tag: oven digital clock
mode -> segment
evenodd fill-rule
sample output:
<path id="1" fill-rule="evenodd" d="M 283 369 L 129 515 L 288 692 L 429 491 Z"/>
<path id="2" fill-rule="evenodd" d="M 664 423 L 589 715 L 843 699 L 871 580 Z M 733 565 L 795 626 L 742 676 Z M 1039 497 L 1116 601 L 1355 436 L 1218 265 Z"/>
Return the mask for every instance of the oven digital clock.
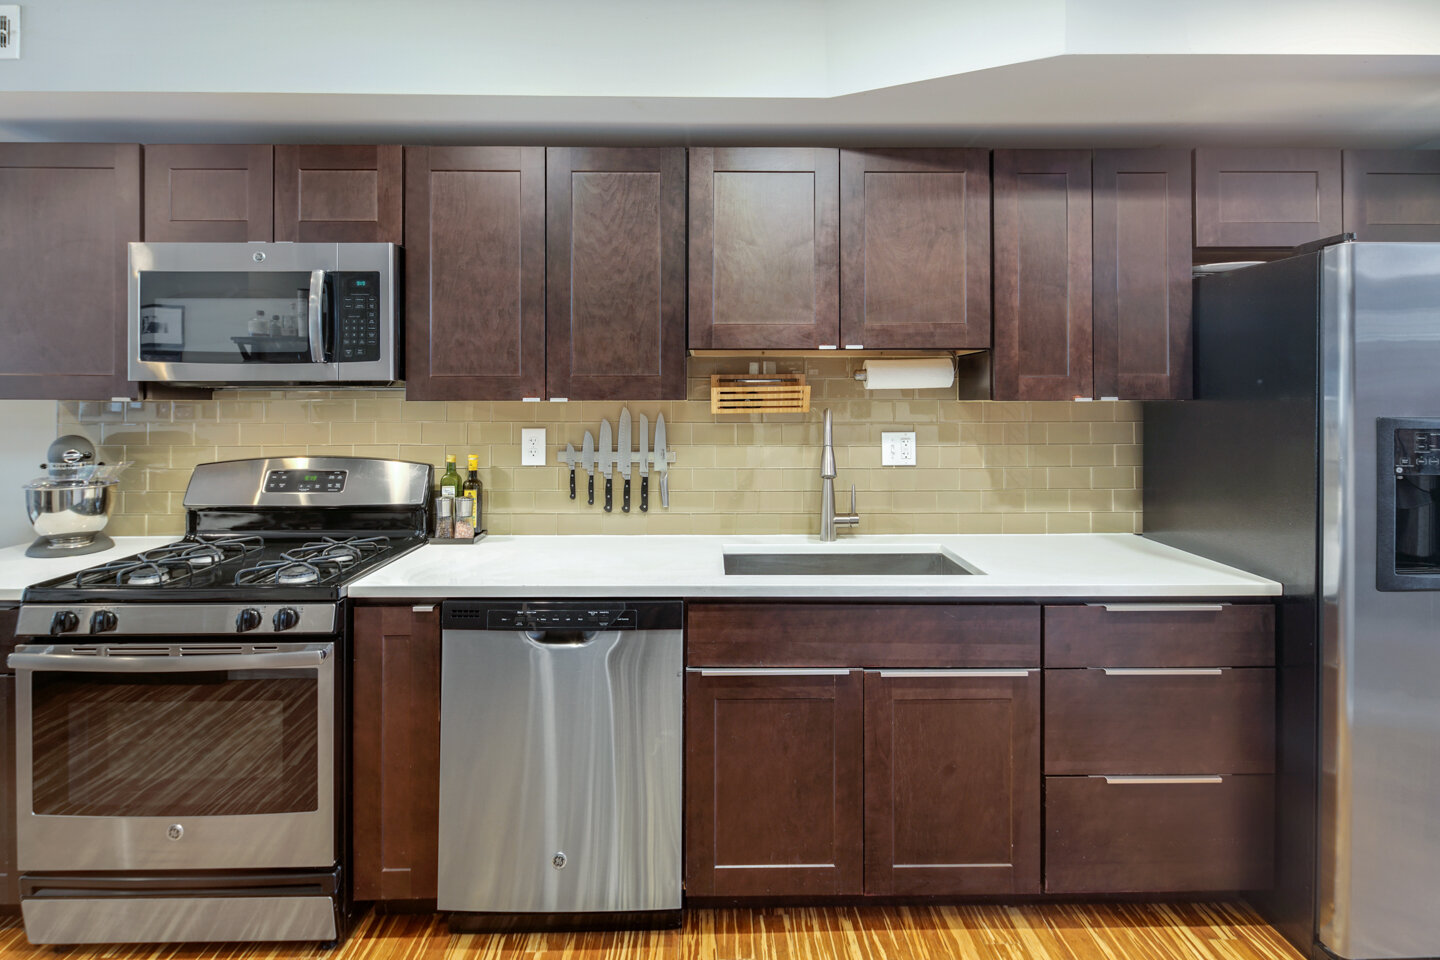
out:
<path id="1" fill-rule="evenodd" d="M 344 490 L 347 474 L 346 470 L 316 471 L 284 470 L 273 470 L 266 473 L 264 489 L 266 493 L 338 493 Z"/>

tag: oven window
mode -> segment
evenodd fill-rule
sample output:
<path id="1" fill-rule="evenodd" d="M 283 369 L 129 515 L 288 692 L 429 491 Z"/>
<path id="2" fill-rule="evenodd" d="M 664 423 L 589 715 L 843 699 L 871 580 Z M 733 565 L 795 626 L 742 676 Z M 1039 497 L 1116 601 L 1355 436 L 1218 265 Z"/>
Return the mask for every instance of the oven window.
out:
<path id="1" fill-rule="evenodd" d="M 295 670 L 273 671 L 254 670 L 131 676 L 40 671 L 33 674 L 33 812 L 45 815 L 156 817 L 248 815 L 312 811 L 318 808 L 318 744 L 320 733 L 316 671 Z"/>

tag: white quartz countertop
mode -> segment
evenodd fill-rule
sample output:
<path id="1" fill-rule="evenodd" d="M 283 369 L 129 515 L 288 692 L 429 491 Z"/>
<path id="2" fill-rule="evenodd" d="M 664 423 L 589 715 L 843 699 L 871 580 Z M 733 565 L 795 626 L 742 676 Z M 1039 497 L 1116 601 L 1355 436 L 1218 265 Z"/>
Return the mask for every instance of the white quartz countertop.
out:
<path id="1" fill-rule="evenodd" d="M 494 536 L 470 545 L 428 545 L 350 584 L 348 595 L 359 598 L 532 597 L 595 597 L 994 598 L 1044 597 L 1109 598 L 1153 598 L 1274 596 L 1281 594 L 1281 584 L 1137 536 L 1125 534 L 1063 534 L 1059 535 L 851 536 L 829 544 L 804 536 Z M 726 552 L 904 552 L 942 550 L 978 573 L 972 576 L 736 576 L 723 573 Z"/>
<path id="2" fill-rule="evenodd" d="M 82 570 L 88 567 L 108 562 L 176 540 L 174 536 L 151 537 L 116 537 L 114 548 L 101 552 L 57 558 L 32 558 L 24 556 L 29 543 L 0 548 L 0 602 L 19 601 L 26 586 Z"/>

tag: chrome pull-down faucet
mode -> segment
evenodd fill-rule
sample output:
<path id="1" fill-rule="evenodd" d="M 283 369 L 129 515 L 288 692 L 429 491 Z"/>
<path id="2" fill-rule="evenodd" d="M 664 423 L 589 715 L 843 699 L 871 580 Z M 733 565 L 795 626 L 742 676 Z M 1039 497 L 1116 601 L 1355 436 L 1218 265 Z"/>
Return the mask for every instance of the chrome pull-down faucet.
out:
<path id="1" fill-rule="evenodd" d="M 834 482 L 836 471 L 833 443 L 832 411 L 828 408 L 824 411 L 823 428 L 823 445 L 821 463 L 822 493 L 821 500 L 821 541 L 826 542 L 836 541 L 836 525 L 857 526 L 860 520 L 856 507 L 856 489 L 852 483 L 850 512 L 842 514 L 836 513 L 834 499 Z"/>

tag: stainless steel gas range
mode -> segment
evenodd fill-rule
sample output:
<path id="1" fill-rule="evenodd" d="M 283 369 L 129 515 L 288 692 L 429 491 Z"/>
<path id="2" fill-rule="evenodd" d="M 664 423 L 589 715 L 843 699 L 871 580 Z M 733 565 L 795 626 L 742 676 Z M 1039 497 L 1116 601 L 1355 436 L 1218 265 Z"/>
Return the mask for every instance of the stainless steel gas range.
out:
<path id="1" fill-rule="evenodd" d="M 176 543 L 34 586 L 25 591 L 17 633 L 22 639 L 8 661 L 16 673 L 18 862 L 25 929 L 32 943 L 335 940 L 344 933 L 346 906 L 344 787 L 347 770 L 348 583 L 425 542 L 431 468 L 424 464 L 356 458 L 286 458 L 207 463 L 196 468 L 186 494 L 187 535 Z"/>

